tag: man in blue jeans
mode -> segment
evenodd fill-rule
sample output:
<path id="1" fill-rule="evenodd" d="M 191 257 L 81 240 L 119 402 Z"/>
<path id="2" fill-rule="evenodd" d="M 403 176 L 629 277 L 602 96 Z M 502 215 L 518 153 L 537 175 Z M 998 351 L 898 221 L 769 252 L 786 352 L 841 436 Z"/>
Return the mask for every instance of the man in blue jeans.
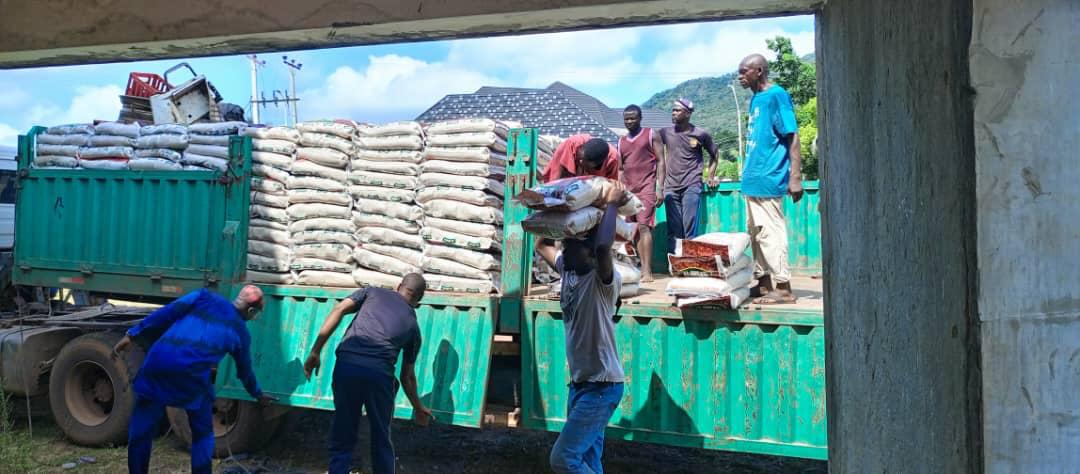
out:
<path id="1" fill-rule="evenodd" d="M 134 340 L 152 342 L 133 383 L 136 405 L 129 425 L 128 466 L 130 474 L 148 473 L 153 439 L 167 406 L 186 409 L 192 434 L 191 471 L 197 473 L 212 473 L 211 459 L 214 447 L 212 412 L 214 396 L 211 372 L 226 354 L 231 354 L 236 364 L 238 377 L 250 395 L 265 406 L 275 399 L 262 393 L 251 367 L 250 336 L 245 324 L 256 317 L 263 307 L 263 293 L 257 286 L 248 285 L 243 288 L 235 300 L 231 301 L 206 289 L 201 289 L 186 295 L 152 313 L 128 331 L 112 350 L 115 356 L 128 349 Z"/>
<path id="2" fill-rule="evenodd" d="M 626 192 L 621 183 L 616 182 L 605 197 L 606 210 L 602 221 L 585 240 L 565 239 L 562 256 L 557 260 L 556 266 L 562 277 L 560 299 L 566 338 L 566 351 L 571 378 L 566 423 L 550 453 L 550 468 L 559 473 L 603 473 L 601 461 L 604 441 L 604 431 L 623 394 L 624 375 L 616 348 L 614 317 L 622 280 L 614 268 L 612 255 L 618 206 L 625 203 Z"/>
<path id="3" fill-rule="evenodd" d="M 367 411 L 371 436 L 371 451 L 373 471 L 377 474 L 395 473 L 396 463 L 389 432 L 397 386 L 393 373 L 399 354 L 403 352 L 403 362 L 400 373 L 401 385 L 414 410 L 413 419 L 419 425 L 426 427 L 433 413 L 423 405 L 418 394 L 415 364 L 421 344 L 421 337 L 414 310 L 422 299 L 427 283 L 419 273 L 405 275 L 395 291 L 371 287 L 356 291 L 333 308 L 321 328 L 304 366 L 308 380 L 321 366 L 320 355 L 325 344 L 346 314 L 357 313 L 338 345 L 332 383 L 335 410 L 329 444 L 330 459 L 329 474 L 347 474 L 352 468 L 352 452 L 358 440 L 358 425 L 362 409 Z"/>
<path id="4" fill-rule="evenodd" d="M 689 239 L 697 236 L 698 210 L 703 184 L 704 153 L 708 152 L 710 157 L 707 174 L 712 184 L 717 182 L 716 171 L 718 160 L 717 148 L 712 137 L 707 130 L 695 126 L 690 121 L 695 105 L 689 100 L 681 98 L 675 101 L 672 108 L 672 119 L 674 126 L 660 129 L 660 135 L 664 145 L 664 161 L 666 173 L 664 202 L 667 222 L 669 251 L 675 249 L 675 239 Z"/>

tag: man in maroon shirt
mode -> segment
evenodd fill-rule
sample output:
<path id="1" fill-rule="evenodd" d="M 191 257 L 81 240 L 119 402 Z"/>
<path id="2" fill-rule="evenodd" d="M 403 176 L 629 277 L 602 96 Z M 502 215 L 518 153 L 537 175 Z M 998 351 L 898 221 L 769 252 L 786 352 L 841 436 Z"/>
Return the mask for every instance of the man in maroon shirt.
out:
<path id="1" fill-rule="evenodd" d="M 615 148 L 598 138 L 594 138 L 587 134 L 579 134 L 571 136 L 561 143 L 555 151 L 551 161 L 544 170 L 540 171 L 540 181 L 547 182 L 570 177 L 590 175 L 603 177 L 614 180 L 618 180 L 619 164 L 618 154 Z"/>
<path id="2" fill-rule="evenodd" d="M 648 128 L 641 128 L 642 114 L 641 108 L 635 104 L 625 108 L 623 115 L 628 134 L 620 138 L 618 145 L 621 166 L 620 177 L 626 188 L 635 194 L 644 205 L 644 209 L 636 215 L 629 217 L 629 221 L 637 223 L 637 250 L 641 260 L 642 282 L 653 282 L 651 263 L 653 244 L 652 230 L 655 225 L 655 210 L 662 202 L 657 198 L 664 195 L 665 166 L 662 158 L 663 144 L 659 134 Z"/>
<path id="3" fill-rule="evenodd" d="M 602 139 L 594 138 L 587 134 L 572 135 L 556 149 L 552 160 L 544 170 L 540 172 L 539 178 L 542 183 L 570 177 L 585 176 L 597 176 L 619 181 L 619 163 L 618 152 L 612 146 Z M 549 239 L 537 238 L 536 251 L 551 267 L 555 268 L 558 251 L 553 240 Z"/>

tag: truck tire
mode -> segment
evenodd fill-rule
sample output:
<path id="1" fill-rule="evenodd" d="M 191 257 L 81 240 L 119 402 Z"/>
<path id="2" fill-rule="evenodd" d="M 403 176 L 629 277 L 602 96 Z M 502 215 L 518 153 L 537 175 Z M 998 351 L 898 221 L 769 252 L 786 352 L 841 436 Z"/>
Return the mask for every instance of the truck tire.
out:
<path id="1" fill-rule="evenodd" d="M 214 401 L 213 417 L 215 437 L 214 458 L 225 458 L 234 454 L 249 453 L 259 449 L 266 444 L 275 433 L 284 417 L 280 416 L 269 418 L 263 409 L 256 403 L 242 400 L 219 398 Z M 186 410 L 168 407 L 167 414 L 172 431 L 178 435 L 185 448 L 190 449 L 192 438 Z"/>
<path id="2" fill-rule="evenodd" d="M 120 445 L 126 443 L 128 426 L 134 409 L 135 397 L 131 383 L 144 357 L 142 349 L 134 345 L 119 359 L 112 358 L 112 348 L 123 334 L 103 332 L 83 335 L 71 340 L 62 348 L 53 365 L 49 381 L 50 406 L 56 423 L 67 437 L 77 444 L 87 446 Z"/>

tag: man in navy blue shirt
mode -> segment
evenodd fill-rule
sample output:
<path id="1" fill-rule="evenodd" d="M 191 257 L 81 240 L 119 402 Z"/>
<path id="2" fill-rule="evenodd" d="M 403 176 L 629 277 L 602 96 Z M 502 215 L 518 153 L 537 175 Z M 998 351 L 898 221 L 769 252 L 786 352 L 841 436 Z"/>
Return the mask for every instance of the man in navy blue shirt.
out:
<path id="1" fill-rule="evenodd" d="M 226 354 L 231 354 L 236 364 L 238 376 L 250 395 L 265 406 L 275 398 L 262 394 L 251 367 L 250 338 L 245 322 L 254 319 L 263 308 L 263 293 L 257 286 L 249 285 L 244 287 L 233 302 L 206 289 L 201 289 L 186 295 L 152 313 L 131 329 L 114 347 L 114 355 L 118 355 L 130 346 L 133 339 L 150 338 L 154 340 L 133 383 L 136 396 L 136 405 L 129 427 L 128 462 L 129 472 L 139 474 L 148 472 L 153 438 L 166 407 L 171 406 L 186 409 L 192 434 L 191 469 L 193 473 L 212 473 L 211 459 L 214 442 L 212 411 L 214 396 L 211 372 Z"/>
<path id="2" fill-rule="evenodd" d="M 397 388 L 393 370 L 399 355 L 404 350 L 400 375 L 401 385 L 413 408 L 414 422 L 425 427 L 433 414 L 423 404 L 418 394 L 415 366 L 421 343 L 421 337 L 414 310 L 422 299 L 427 284 L 421 274 L 413 273 L 405 276 L 395 291 L 378 288 L 365 288 L 357 291 L 333 307 L 321 328 L 304 366 L 305 374 L 309 380 L 321 365 L 321 351 L 346 314 L 357 313 L 338 345 L 332 383 L 335 411 L 329 442 L 329 474 L 350 473 L 353 449 L 357 442 L 358 424 L 362 409 L 366 410 L 370 426 L 372 466 L 376 474 L 394 473 L 396 464 L 390 437 L 390 427 Z"/>

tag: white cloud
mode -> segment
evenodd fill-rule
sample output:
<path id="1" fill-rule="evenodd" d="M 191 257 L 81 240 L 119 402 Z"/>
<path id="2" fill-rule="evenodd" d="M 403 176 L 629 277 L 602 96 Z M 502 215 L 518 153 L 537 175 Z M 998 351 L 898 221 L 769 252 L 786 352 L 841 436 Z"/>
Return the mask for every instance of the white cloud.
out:
<path id="1" fill-rule="evenodd" d="M 301 120 L 325 118 L 347 118 L 359 121 L 381 122 L 414 118 L 447 94 L 471 92 L 484 85 L 500 85 L 501 81 L 474 70 L 444 63 L 430 63 L 409 57 L 394 55 L 370 56 L 368 67 L 361 72 L 349 66 L 342 66 L 329 75 L 320 87 L 300 93 L 302 100 L 300 104 Z"/>
<path id="2" fill-rule="evenodd" d="M 721 23 L 703 31 L 706 35 L 704 41 L 688 44 L 668 47 L 657 54 L 652 66 L 654 70 L 668 72 L 660 76 L 660 82 L 669 88 L 683 81 L 704 76 L 718 76 L 735 71 L 743 57 L 753 53 L 761 53 L 772 59 L 775 55 L 767 49 L 765 40 L 780 36 L 789 37 L 797 54 L 804 55 L 814 51 L 814 35 L 812 31 L 796 33 L 790 33 L 779 28 L 757 29 L 749 25 L 737 25 L 727 26 Z"/>
<path id="3" fill-rule="evenodd" d="M 43 123 L 84 123 L 99 119 L 104 120 L 117 120 L 121 107 L 119 96 L 125 91 L 120 87 L 116 85 L 104 85 L 106 86 L 77 87 L 76 94 L 70 104 L 55 120 Z"/>
<path id="4" fill-rule="evenodd" d="M 5 90 L 0 96 L 0 110 L 10 109 L 14 109 L 22 107 L 29 103 L 31 98 L 29 94 L 17 87 L 9 84 L 0 83 L 0 89 Z"/>
<path id="5" fill-rule="evenodd" d="M 544 87 L 555 81 L 563 81 L 576 86 L 603 86 L 616 84 L 643 67 L 633 59 L 632 52 L 639 45 L 641 38 L 640 29 L 616 29 L 569 32 L 464 40 L 453 43 L 447 58 L 448 63 L 476 68 L 483 71 L 496 74 L 511 83 L 525 87 Z"/>
<path id="6" fill-rule="evenodd" d="M 117 120 L 121 107 L 119 96 L 123 91 L 118 85 L 105 85 L 103 86 L 80 86 L 75 89 L 75 95 L 65 107 L 44 101 L 38 101 L 24 90 L 12 89 L 5 92 L 15 99 L 0 100 L 0 143 L 14 145 L 17 135 L 27 132 L 32 126 L 39 125 L 46 126 L 71 123 L 87 123 L 97 120 Z"/>
<path id="7" fill-rule="evenodd" d="M 362 69 L 346 66 L 337 68 L 317 86 L 302 92 L 301 119 L 337 117 L 374 122 L 412 118 L 447 94 L 471 92 L 481 86 L 545 87 L 554 81 L 561 81 L 595 96 L 613 106 L 643 100 L 655 93 L 689 79 L 726 74 L 735 70 L 741 57 L 754 52 L 766 52 L 765 39 L 781 35 L 791 38 L 797 53 L 806 54 L 814 50 L 814 33 L 805 29 L 805 18 L 747 20 L 569 32 L 450 41 L 445 60 L 429 61 L 393 54 L 370 57 L 368 66 Z"/>
<path id="8" fill-rule="evenodd" d="M 17 138 L 20 132 L 14 128 L 4 123 L 0 123 L 0 146 L 17 147 Z"/>
<path id="9" fill-rule="evenodd" d="M 59 106 L 53 103 L 44 101 L 36 102 L 29 100 L 19 104 L 23 106 L 27 103 L 32 103 L 29 108 L 21 107 L 0 107 L 6 122 L 19 129 L 27 129 L 34 125 L 50 125 L 72 123 L 86 123 L 96 120 L 117 120 L 121 107 L 119 96 L 123 91 L 118 85 L 107 85 L 103 86 L 81 86 L 76 88 L 75 95 L 66 107 Z"/>

